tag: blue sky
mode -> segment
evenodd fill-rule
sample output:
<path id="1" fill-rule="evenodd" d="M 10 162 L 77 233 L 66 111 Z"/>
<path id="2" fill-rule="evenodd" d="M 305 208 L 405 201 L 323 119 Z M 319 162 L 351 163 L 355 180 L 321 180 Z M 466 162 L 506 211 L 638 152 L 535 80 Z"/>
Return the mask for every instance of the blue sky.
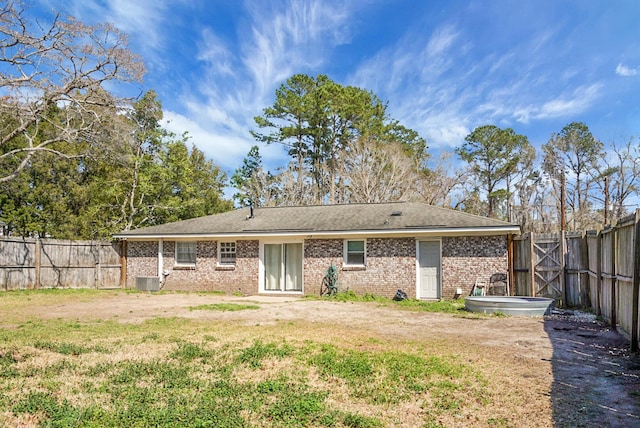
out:
<path id="1" fill-rule="evenodd" d="M 178 133 L 188 131 L 197 147 L 229 173 L 238 168 L 254 141 L 249 133 L 262 109 L 273 104 L 275 89 L 294 73 L 326 74 L 336 82 L 371 90 L 388 103 L 388 114 L 425 137 L 434 157 L 461 144 L 474 127 L 489 124 L 511 128 L 527 137 L 538 148 L 570 121 L 585 121 L 595 136 L 606 144 L 640 136 L 640 1 L 569 0 L 471 1 L 348 0 L 334 1 L 308 0 L 34 0 L 34 7 L 28 12 L 43 17 L 52 10 L 70 14 L 87 23 L 110 21 L 130 36 L 130 48 L 142 56 L 149 72 L 139 90 L 156 89 L 165 109 L 166 127 Z M 281 146 L 260 147 L 267 167 L 283 166 L 287 161 Z"/>

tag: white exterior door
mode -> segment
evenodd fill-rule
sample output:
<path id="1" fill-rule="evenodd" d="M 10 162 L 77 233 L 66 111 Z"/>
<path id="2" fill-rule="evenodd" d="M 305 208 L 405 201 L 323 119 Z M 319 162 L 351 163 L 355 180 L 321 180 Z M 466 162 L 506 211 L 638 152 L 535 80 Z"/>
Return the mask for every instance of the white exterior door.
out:
<path id="1" fill-rule="evenodd" d="M 440 282 L 441 256 L 440 241 L 419 241 L 418 246 L 419 294 L 418 298 L 431 299 L 435 299 L 440 298 Z"/>

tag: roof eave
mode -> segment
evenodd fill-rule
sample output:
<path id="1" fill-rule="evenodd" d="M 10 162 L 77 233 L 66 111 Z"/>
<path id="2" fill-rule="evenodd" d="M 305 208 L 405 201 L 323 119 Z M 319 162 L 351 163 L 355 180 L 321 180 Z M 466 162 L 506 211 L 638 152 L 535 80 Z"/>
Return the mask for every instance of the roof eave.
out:
<path id="1" fill-rule="evenodd" d="M 387 236 L 402 237 L 455 236 L 477 236 L 500 235 L 517 234 L 521 233 L 519 225 L 507 225 L 505 226 L 467 227 L 411 228 L 380 230 L 376 229 L 358 230 L 334 231 L 267 231 L 235 232 L 223 233 L 219 232 L 207 233 L 177 233 L 125 234 L 115 234 L 113 238 L 124 240 L 148 240 L 171 239 L 180 240 L 234 238 L 252 239 L 281 237 L 290 238 L 316 238 L 369 236 L 374 237 L 383 237 Z"/>

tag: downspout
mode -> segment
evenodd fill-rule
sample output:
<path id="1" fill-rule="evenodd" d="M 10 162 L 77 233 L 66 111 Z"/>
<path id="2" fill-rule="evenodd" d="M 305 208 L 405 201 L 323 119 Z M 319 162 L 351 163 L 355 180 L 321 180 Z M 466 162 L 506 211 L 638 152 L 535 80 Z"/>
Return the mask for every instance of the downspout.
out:
<path id="1" fill-rule="evenodd" d="M 507 250 L 508 268 L 508 276 L 507 295 L 511 296 L 515 295 L 515 286 L 514 279 L 515 281 L 514 260 L 514 234 L 509 233 L 508 236 Z"/>
<path id="2" fill-rule="evenodd" d="M 120 261 L 121 265 L 120 276 L 120 288 L 127 288 L 127 240 L 121 240 L 120 242 L 121 248 L 121 256 Z"/>
<path id="3" fill-rule="evenodd" d="M 157 268 L 157 275 L 159 279 L 159 283 L 161 289 L 164 283 L 163 266 L 163 241 L 161 238 L 158 242 Z"/>

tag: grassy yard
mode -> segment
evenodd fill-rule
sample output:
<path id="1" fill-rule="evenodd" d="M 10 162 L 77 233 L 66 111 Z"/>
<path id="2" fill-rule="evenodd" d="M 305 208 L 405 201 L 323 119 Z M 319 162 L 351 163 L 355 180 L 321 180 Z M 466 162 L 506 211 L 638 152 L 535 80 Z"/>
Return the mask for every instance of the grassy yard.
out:
<path id="1" fill-rule="evenodd" d="M 0 424 L 6 426 L 25 426 L 30 423 L 45 426 L 212 426 L 229 427 L 260 426 L 297 427 L 306 426 L 351 427 L 420 426 L 429 427 L 466 425 L 488 404 L 491 396 L 487 376 L 446 341 L 397 337 L 391 340 L 343 325 L 319 324 L 302 320 L 248 325 L 230 321 L 175 317 L 156 317 L 140 323 L 126 323 L 116 319 L 80 319 L 72 316 L 50 319 L 24 316 L 20 309 L 34 304 L 51 307 L 100 297 L 91 291 L 5 293 L 0 298 L 0 385 Z M 261 306 L 254 304 L 220 303 L 191 306 L 190 311 L 252 312 Z M 431 306 L 410 301 L 397 304 L 380 301 L 381 305 L 394 305 L 400 311 L 435 310 L 454 313 L 461 304 L 435 304 Z M 509 426 L 505 419 L 485 419 L 491 426 Z"/>

